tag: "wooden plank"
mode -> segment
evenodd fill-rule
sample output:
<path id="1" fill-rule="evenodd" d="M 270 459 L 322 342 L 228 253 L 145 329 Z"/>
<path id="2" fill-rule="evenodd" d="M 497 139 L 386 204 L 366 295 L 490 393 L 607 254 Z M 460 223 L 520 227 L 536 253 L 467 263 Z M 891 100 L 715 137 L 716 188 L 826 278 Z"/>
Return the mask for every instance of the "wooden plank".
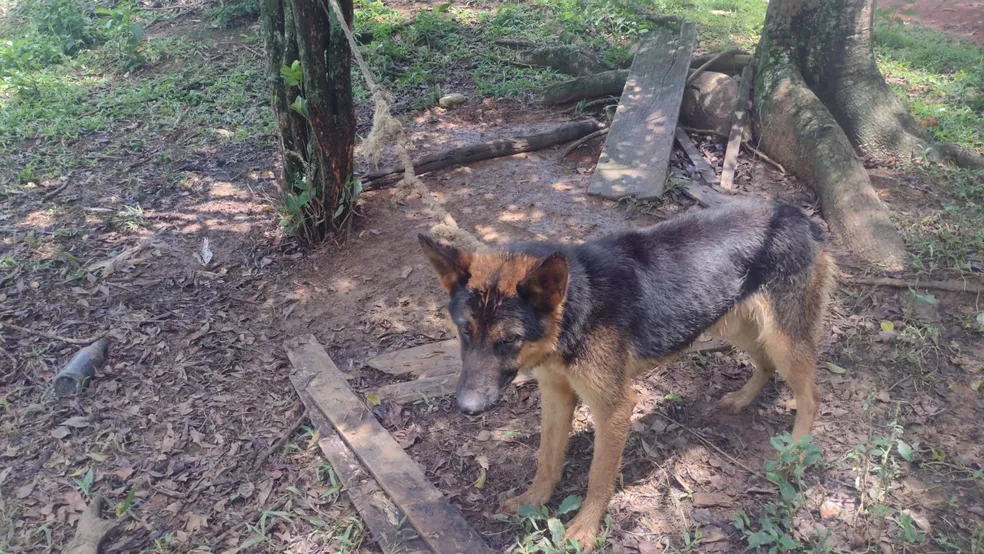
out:
<path id="1" fill-rule="evenodd" d="M 588 188 L 589 194 L 615 199 L 628 196 L 644 199 L 658 198 L 662 196 L 686 79 L 696 36 L 696 26 L 691 23 L 683 23 L 679 31 L 661 31 L 643 44 L 635 55 L 609 134 Z"/>
<path id="2" fill-rule="evenodd" d="M 423 378 L 412 381 L 385 385 L 375 389 L 374 393 L 382 401 L 390 400 L 399 404 L 403 404 L 442 398 L 446 396 L 454 396 L 460 371 L 460 363 L 457 374 Z M 513 386 L 519 386 L 534 380 L 531 374 L 519 374 L 512 383 Z"/>
<path id="3" fill-rule="evenodd" d="M 403 350 L 381 354 L 368 361 L 367 365 L 382 372 L 392 375 L 403 375 L 410 374 L 420 377 L 432 377 L 451 374 L 456 375 L 461 371 L 461 359 L 459 342 L 455 340 L 448 340 L 439 342 L 427 344 Z"/>
<path id="4" fill-rule="evenodd" d="M 723 164 L 720 185 L 724 190 L 732 190 L 739 151 L 748 115 L 748 105 L 753 77 L 753 65 L 746 65 L 742 72 L 739 93 Z"/>
<path id="5" fill-rule="evenodd" d="M 682 184 L 682 191 L 688 196 L 704 207 L 714 207 L 728 202 L 728 198 L 712 185 L 717 179 L 714 171 L 694 145 L 690 138 L 682 129 L 678 127 L 675 134 L 676 140 L 687 155 L 700 174 L 700 178 L 696 180 L 687 175 L 683 175 L 674 170 L 673 174 Z"/>
<path id="6" fill-rule="evenodd" d="M 382 401 L 390 401 L 401 404 L 438 399 L 455 394 L 458 376 L 462 364 L 458 361 L 454 368 L 455 373 L 422 378 L 412 381 L 391 384 L 379 387 L 372 392 Z M 698 341 L 686 348 L 685 353 L 714 351 L 729 348 L 728 342 L 717 339 L 711 339 L 704 341 Z M 458 340 L 448 340 L 441 343 L 434 343 L 432 351 L 458 351 Z M 535 380 L 531 374 L 520 373 L 511 385 L 518 387 Z M 415 347 L 400 352 L 407 353 L 421 347 Z M 722 196 L 712 189 L 711 194 Z"/>
<path id="7" fill-rule="evenodd" d="M 284 342 L 288 356 L 295 370 L 290 379 L 300 395 L 309 394 L 315 408 L 321 412 L 334 427 L 343 440 L 393 501 L 401 509 L 429 547 L 438 554 L 452 554 L 465 553 L 492 554 L 491 550 L 433 484 L 426 477 L 420 466 L 403 451 L 395 440 L 376 420 L 364 402 L 350 388 L 343 373 L 338 369 L 313 335 L 309 334 Z"/>
<path id="8" fill-rule="evenodd" d="M 308 417 L 319 431 L 319 446 L 345 487 L 345 491 L 384 554 L 432 554 L 430 550 L 414 528 L 408 523 L 403 513 L 385 493 L 374 478 L 368 474 L 325 417 L 309 394 L 301 393 L 301 398 L 307 408 Z"/>

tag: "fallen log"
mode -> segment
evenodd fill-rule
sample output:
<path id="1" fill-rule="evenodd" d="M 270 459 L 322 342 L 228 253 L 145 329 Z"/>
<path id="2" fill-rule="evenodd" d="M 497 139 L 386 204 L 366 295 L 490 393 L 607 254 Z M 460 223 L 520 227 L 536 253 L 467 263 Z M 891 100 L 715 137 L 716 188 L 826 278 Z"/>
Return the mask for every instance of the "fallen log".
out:
<path id="1" fill-rule="evenodd" d="M 577 77 L 601 73 L 612 69 L 596 57 L 575 47 L 566 45 L 555 45 L 551 46 L 544 46 L 516 53 L 517 62 L 526 65 L 551 68 L 561 73 L 572 76 Z"/>
<path id="2" fill-rule="evenodd" d="M 96 370 L 100 368 L 105 363 L 107 356 L 108 338 L 102 338 L 79 350 L 73 358 L 60 370 L 55 379 L 54 386 L 56 394 L 60 396 L 79 391 L 87 385 L 95 375 Z"/>
<path id="3" fill-rule="evenodd" d="M 585 76 L 546 87 L 542 94 L 541 103 L 545 105 L 563 104 L 588 99 L 592 99 L 604 96 L 621 96 L 624 86 L 629 74 L 629 70 L 613 70 Z"/>
<path id="4" fill-rule="evenodd" d="M 738 50 L 727 50 L 723 53 L 713 54 L 707 54 L 692 58 L 691 63 L 691 68 L 698 68 L 704 66 L 704 71 L 736 75 L 740 73 L 744 67 L 750 64 L 753 56 L 746 52 Z"/>
<path id="5" fill-rule="evenodd" d="M 684 91 L 680 117 L 684 124 L 688 127 L 713 130 L 717 134 L 729 135 L 731 116 L 734 110 L 739 93 L 739 86 L 736 80 L 722 73 L 712 72 L 704 72 L 688 83 Z M 750 139 L 750 132 L 746 131 L 744 139 Z"/>
<path id="6" fill-rule="evenodd" d="M 452 149 L 419 158 L 413 162 L 414 172 L 418 175 L 458 165 L 463 165 L 489 159 L 544 149 L 578 139 L 602 128 L 602 124 L 594 120 L 583 120 L 577 122 L 564 124 L 542 133 L 495 141 Z M 403 177 L 403 165 L 393 165 L 366 173 L 361 178 L 364 184 L 363 190 L 373 190 L 383 188 L 396 182 Z"/>
<path id="7" fill-rule="evenodd" d="M 106 504 L 105 498 L 95 494 L 78 522 L 75 536 L 63 552 L 67 554 L 98 554 L 105 539 L 120 523 L 115 520 L 101 520 L 101 513 Z"/>
<path id="8" fill-rule="evenodd" d="M 842 281 L 847 285 L 856 285 L 881 286 L 899 288 L 917 288 L 948 291 L 952 292 L 978 294 L 984 294 L 984 285 L 955 280 L 939 281 L 925 281 L 890 278 L 852 278 Z"/>

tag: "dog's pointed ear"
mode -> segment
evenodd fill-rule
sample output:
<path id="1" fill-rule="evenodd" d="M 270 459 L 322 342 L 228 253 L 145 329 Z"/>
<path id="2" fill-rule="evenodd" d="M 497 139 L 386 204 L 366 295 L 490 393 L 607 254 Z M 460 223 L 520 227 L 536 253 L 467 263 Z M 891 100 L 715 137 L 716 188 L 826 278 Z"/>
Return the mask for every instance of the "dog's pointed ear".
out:
<path id="1" fill-rule="evenodd" d="M 471 252 L 436 242 L 436 241 L 420 233 L 418 237 L 422 249 L 430 262 L 436 268 L 441 283 L 448 291 L 452 291 L 468 282 L 470 275 L 469 270 L 472 258 Z"/>
<path id="2" fill-rule="evenodd" d="M 540 261 L 517 286 L 517 292 L 521 298 L 530 303 L 539 313 L 553 313 L 566 297 L 569 272 L 568 262 L 562 253 L 557 252 Z"/>

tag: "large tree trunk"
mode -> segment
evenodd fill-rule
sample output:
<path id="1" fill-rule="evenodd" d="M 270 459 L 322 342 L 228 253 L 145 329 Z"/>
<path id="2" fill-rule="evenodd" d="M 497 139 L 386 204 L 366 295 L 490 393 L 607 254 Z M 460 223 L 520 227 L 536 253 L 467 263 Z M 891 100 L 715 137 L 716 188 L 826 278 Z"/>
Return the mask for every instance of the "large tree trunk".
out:
<path id="1" fill-rule="evenodd" d="M 352 179 L 355 119 L 351 85 L 351 54 L 345 37 L 336 19 L 328 14 L 324 0 L 263 0 L 263 19 L 267 58 L 267 74 L 273 90 L 272 102 L 277 118 L 283 157 L 282 187 L 284 192 L 283 221 L 287 231 L 311 242 L 318 242 L 344 224 L 355 201 L 359 186 Z M 347 25 L 351 26 L 354 11 L 352 0 L 339 0 Z M 284 75 L 284 71 L 301 79 L 296 83 Z M 301 74 L 289 68 L 299 61 Z"/>
<path id="2" fill-rule="evenodd" d="M 771 0 L 755 59 L 756 66 L 754 124 L 764 150 L 813 186 L 820 199 L 826 220 L 847 248 L 871 263 L 890 269 L 902 269 L 906 258 L 905 246 L 875 192 L 857 152 L 875 158 L 904 161 L 926 157 L 938 161 L 948 158 L 960 165 L 981 166 L 981 157 L 950 145 L 935 144 L 920 128 L 885 82 L 876 65 L 872 48 L 873 0 Z"/>
<path id="3" fill-rule="evenodd" d="M 762 149 L 811 185 L 820 199 L 825 217 L 833 232 L 847 248 L 871 263 L 891 269 L 902 269 L 906 255 L 902 240 L 892 224 L 884 206 L 875 193 L 861 161 L 856 154 L 850 138 L 836 119 L 834 113 L 846 113 L 842 108 L 830 109 L 810 86 L 832 76 L 810 74 L 822 61 L 805 59 L 812 48 L 806 48 L 805 41 L 826 37 L 832 41 L 815 47 L 827 57 L 833 57 L 846 37 L 837 37 L 832 30 L 840 28 L 839 21 L 852 12 L 849 7 L 860 4 L 870 4 L 871 0 L 772 0 L 769 5 L 762 37 L 756 53 L 756 68 L 754 122 Z M 824 82 L 824 91 L 851 86 L 850 82 Z M 874 77 L 881 78 L 873 65 Z"/>

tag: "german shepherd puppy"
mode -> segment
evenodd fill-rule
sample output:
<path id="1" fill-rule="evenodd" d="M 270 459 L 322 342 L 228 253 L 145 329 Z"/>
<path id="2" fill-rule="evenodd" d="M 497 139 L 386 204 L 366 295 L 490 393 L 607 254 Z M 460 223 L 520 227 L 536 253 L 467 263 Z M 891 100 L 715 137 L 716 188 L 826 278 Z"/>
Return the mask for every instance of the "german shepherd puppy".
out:
<path id="1" fill-rule="evenodd" d="M 577 245 L 543 242 L 521 243 L 504 249 L 473 252 L 444 245 L 420 234 L 420 244 L 450 295 L 448 310 L 451 327 L 460 340 L 463 366 L 455 397 L 460 410 L 473 416 L 494 407 L 518 372 L 532 370 L 540 386 L 542 419 L 537 472 L 528 491 L 503 503 L 502 511 L 513 511 L 527 503 L 538 507 L 549 500 L 561 476 L 574 411 L 579 398 L 590 407 L 595 425 L 594 446 L 586 499 L 566 534 L 590 550 L 612 495 L 636 399 L 631 380 L 646 370 L 677 357 L 705 330 L 750 354 L 755 366 L 751 377 L 740 390 L 723 395 L 718 407 L 735 412 L 748 405 L 777 372 L 792 387 L 797 409 L 792 437 L 799 439 L 810 432 L 820 402 L 814 379 L 825 311 L 836 281 L 833 257 L 821 247 L 821 230 L 794 206 L 738 199 L 723 207 L 675 217 L 648 228 L 625 231 Z"/>

